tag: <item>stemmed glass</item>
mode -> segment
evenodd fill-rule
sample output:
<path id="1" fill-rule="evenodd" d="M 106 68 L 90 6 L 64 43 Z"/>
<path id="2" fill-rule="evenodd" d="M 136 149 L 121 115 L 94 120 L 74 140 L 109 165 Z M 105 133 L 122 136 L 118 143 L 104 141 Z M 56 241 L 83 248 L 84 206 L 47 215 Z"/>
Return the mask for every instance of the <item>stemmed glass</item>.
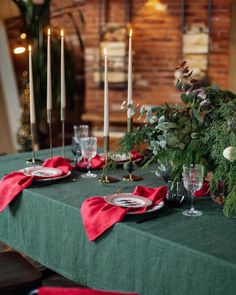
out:
<path id="1" fill-rule="evenodd" d="M 89 178 L 93 178 L 97 176 L 97 174 L 91 172 L 90 170 L 91 166 L 91 162 L 92 158 L 96 156 L 97 152 L 97 138 L 93 137 L 83 137 L 85 138 L 81 138 L 81 144 L 82 156 L 85 158 L 83 159 L 87 159 L 88 163 L 87 165 L 88 171 L 87 173 L 82 175 L 82 177 Z"/>
<path id="2" fill-rule="evenodd" d="M 202 187 L 203 180 L 204 176 L 204 166 L 200 164 L 192 165 L 193 164 L 189 165 L 183 165 L 183 174 L 182 172 L 184 186 L 188 192 L 189 191 L 191 194 L 191 208 L 188 210 L 183 211 L 182 213 L 187 216 L 201 216 L 202 212 L 194 208 L 194 203 L 193 205 L 194 200 L 194 196 L 193 194 Z"/>
<path id="3" fill-rule="evenodd" d="M 72 139 L 72 152 L 75 156 L 75 163 L 76 165 L 77 161 L 80 161 L 82 156 L 81 147 L 81 138 L 88 137 L 89 130 L 89 126 L 87 125 L 75 125 L 73 126 L 74 130 L 74 136 Z"/>

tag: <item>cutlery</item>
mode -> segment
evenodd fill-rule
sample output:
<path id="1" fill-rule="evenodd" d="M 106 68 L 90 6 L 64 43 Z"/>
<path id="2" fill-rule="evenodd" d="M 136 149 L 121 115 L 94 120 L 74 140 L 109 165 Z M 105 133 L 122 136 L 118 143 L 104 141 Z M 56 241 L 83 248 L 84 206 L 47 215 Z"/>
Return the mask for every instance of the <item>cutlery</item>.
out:
<path id="1" fill-rule="evenodd" d="M 137 223 L 141 223 L 154 219 L 166 216 L 170 214 L 178 212 L 175 210 L 169 210 L 167 211 L 166 211 L 160 214 L 160 213 L 156 215 L 152 216 L 154 215 L 150 216 L 147 216 L 135 222 Z"/>

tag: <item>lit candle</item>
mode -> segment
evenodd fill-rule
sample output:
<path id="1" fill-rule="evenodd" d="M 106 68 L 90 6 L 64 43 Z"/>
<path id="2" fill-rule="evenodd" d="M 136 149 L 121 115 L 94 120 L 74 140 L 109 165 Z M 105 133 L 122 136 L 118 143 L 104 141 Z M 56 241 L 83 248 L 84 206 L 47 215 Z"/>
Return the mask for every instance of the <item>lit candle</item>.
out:
<path id="1" fill-rule="evenodd" d="M 107 50 L 108 49 L 104 48 L 104 137 L 110 136 L 109 135 L 109 114 L 108 97 L 108 79 L 107 75 L 108 73 L 107 56 Z"/>
<path id="2" fill-rule="evenodd" d="M 64 115 L 64 110 L 66 106 L 65 88 L 65 74 L 64 57 L 64 33 L 62 29 L 61 32 L 61 120 L 65 120 Z"/>
<path id="3" fill-rule="evenodd" d="M 50 37 L 50 27 L 48 30 L 47 47 L 47 111 L 51 111 L 52 107 L 52 97 L 51 80 L 51 54 Z M 49 120 L 52 118 L 48 117 L 47 119 L 49 123 Z"/>
<path id="4" fill-rule="evenodd" d="M 133 103 L 132 98 L 132 29 L 130 29 L 129 34 L 129 44 L 128 61 L 128 90 L 127 101 L 127 105 L 129 105 Z M 129 118 L 131 118 L 131 109 L 129 108 L 127 112 L 128 119 Z"/>
<path id="5" fill-rule="evenodd" d="M 30 45 L 29 45 L 28 49 L 29 53 L 29 83 L 30 101 L 30 123 L 33 124 L 36 122 L 35 115 L 35 108 L 34 95 L 33 80 L 33 76 L 32 59 L 32 49 Z"/>

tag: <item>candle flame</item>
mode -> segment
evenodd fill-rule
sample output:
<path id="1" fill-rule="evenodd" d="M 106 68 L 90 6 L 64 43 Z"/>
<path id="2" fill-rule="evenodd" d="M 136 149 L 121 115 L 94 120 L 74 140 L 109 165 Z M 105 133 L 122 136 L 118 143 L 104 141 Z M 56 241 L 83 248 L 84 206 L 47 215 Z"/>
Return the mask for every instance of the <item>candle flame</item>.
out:
<path id="1" fill-rule="evenodd" d="M 61 37 L 64 37 L 64 32 L 65 31 L 61 30 Z"/>
<path id="2" fill-rule="evenodd" d="M 104 48 L 104 56 L 107 56 L 107 48 Z"/>
<path id="3" fill-rule="evenodd" d="M 48 28 L 48 36 L 50 36 L 51 32 L 50 28 Z"/>
<path id="4" fill-rule="evenodd" d="M 130 27 L 129 34 L 130 39 L 132 36 L 132 29 Z"/>
<path id="5" fill-rule="evenodd" d="M 28 51 L 31 52 L 32 50 L 32 48 L 30 44 L 28 47 Z"/>

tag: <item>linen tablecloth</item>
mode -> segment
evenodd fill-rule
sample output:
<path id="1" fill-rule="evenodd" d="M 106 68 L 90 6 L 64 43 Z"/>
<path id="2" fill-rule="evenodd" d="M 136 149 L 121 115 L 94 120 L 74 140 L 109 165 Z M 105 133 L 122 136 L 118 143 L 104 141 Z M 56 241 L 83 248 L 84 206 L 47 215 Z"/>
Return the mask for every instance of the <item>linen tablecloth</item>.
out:
<path id="1" fill-rule="evenodd" d="M 209 198 L 196 198 L 196 208 L 202 209 L 203 213 L 202 217 L 192 218 L 183 216 L 180 209 L 177 213 L 142 223 L 135 223 L 141 216 L 127 216 L 124 221 L 117 224 L 94 242 L 89 242 L 85 233 L 80 214 L 80 208 L 83 200 L 89 196 L 96 195 L 104 195 L 113 193 L 122 186 L 124 192 L 132 192 L 136 184 L 155 187 L 164 183 L 153 174 L 154 166 L 147 169 L 137 169 L 134 173 L 143 176 L 143 181 L 136 183 L 125 183 L 101 184 L 95 180 L 80 179 L 78 182 L 62 181 L 52 185 L 27 188 L 0 216 L 0 240 L 21 251 L 43 264 L 71 279 L 95 289 L 111 290 L 123 292 L 136 292 L 142 295 L 200 295 L 234 295 L 236 288 L 236 220 L 224 218 L 221 208 Z M 19 154 L 10 156 L 0 157 L 0 176 L 17 169 L 25 167 L 24 159 L 28 158 L 30 154 Z M 126 173 L 122 168 L 111 173 L 120 178 Z M 39 152 L 37 156 L 44 159 L 49 155 L 48 151 Z"/>

